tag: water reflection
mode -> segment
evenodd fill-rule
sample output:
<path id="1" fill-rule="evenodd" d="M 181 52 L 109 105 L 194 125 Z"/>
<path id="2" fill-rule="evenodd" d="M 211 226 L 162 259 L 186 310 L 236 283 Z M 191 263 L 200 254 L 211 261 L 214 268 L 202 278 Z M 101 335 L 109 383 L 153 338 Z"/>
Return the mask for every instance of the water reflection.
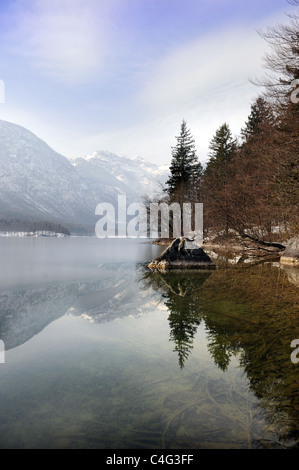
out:
<path id="1" fill-rule="evenodd" d="M 180 368 L 182 369 L 192 350 L 194 337 L 201 322 L 200 309 L 200 300 L 194 294 L 199 287 L 209 278 L 212 272 L 195 272 L 175 271 L 163 273 L 158 271 L 150 272 L 146 271 L 139 279 L 146 287 L 160 292 L 164 303 L 169 312 L 168 320 L 170 329 L 170 339 L 175 345 L 174 352 L 178 353 L 178 360 Z"/>
<path id="2" fill-rule="evenodd" d="M 146 312 L 154 304 L 155 300 L 151 292 L 143 290 L 142 286 L 136 282 L 136 263 L 123 262 L 125 263 L 105 263 L 101 265 L 101 278 L 83 280 L 79 282 L 53 282 L 44 286 L 33 286 L 29 288 L 23 288 L 4 290 L 0 291 L 0 337 L 4 342 L 6 350 L 14 348 L 23 344 L 42 331 L 45 327 L 66 314 L 81 316 L 92 323 L 97 324 L 108 322 L 131 315 L 136 316 Z"/>
<path id="3" fill-rule="evenodd" d="M 94 368 L 89 371 L 95 394 L 88 398 L 96 410 L 103 399 L 110 403 L 111 391 L 115 389 L 111 411 L 127 430 L 126 438 L 130 444 L 143 432 L 149 446 L 193 445 L 211 446 L 215 442 L 225 444 L 229 437 L 231 443 L 238 442 L 240 433 L 248 438 L 248 444 L 257 447 L 298 447 L 299 428 L 298 424 L 299 402 L 298 365 L 293 364 L 290 359 L 292 340 L 299 337 L 298 324 L 299 291 L 294 281 L 295 275 L 272 265 L 234 267 L 206 272 L 150 272 L 142 265 L 129 262 L 101 264 L 101 277 L 79 281 L 50 283 L 44 286 L 0 291 L 0 336 L 7 350 L 22 345 L 65 314 L 86 319 L 91 326 L 110 323 L 114 320 L 150 316 L 161 304 L 167 317 L 170 338 L 178 363 L 177 374 L 186 369 L 195 353 L 193 348 L 199 329 L 204 327 L 208 351 L 220 375 L 205 370 L 204 359 L 201 358 L 201 371 L 197 366 L 192 369 L 192 383 L 179 380 L 180 375 L 167 376 L 168 364 L 161 370 L 160 355 L 154 360 L 144 354 L 145 362 L 138 366 L 138 361 L 144 351 L 132 354 L 135 343 L 141 348 L 136 334 L 154 341 L 150 332 L 141 332 L 136 325 L 130 336 L 124 338 L 132 343 L 126 352 L 116 349 L 116 341 L 107 356 L 107 368 L 101 377 L 96 358 Z M 108 434 L 112 420 L 108 405 L 97 420 L 95 434 L 99 437 L 98 422 L 106 422 L 107 428 L 100 430 L 107 446 L 113 445 L 109 439 L 117 432 L 118 425 Z M 229 368 L 233 359 L 239 361 L 240 371 L 249 380 L 249 391 L 230 374 Z M 267 421 L 266 437 L 260 437 L 260 415 Z M 150 362 L 157 367 L 144 379 L 144 366 Z M 84 403 L 87 388 L 82 383 L 82 395 L 76 396 L 75 402 Z M 109 390 L 99 400 L 99 385 Z M 119 364 L 116 374 L 111 374 L 111 365 Z M 74 414 L 71 404 L 74 398 L 71 394 L 66 401 Z M 131 415 L 126 418 L 124 410 L 131 406 Z M 86 443 L 89 447 L 94 436 L 88 435 Z M 49 371 L 49 384 L 56 373 Z M 155 350 L 166 347 L 158 342 Z M 146 402 L 144 393 L 140 395 L 143 386 L 146 391 Z M 109 354 L 116 362 L 109 363 Z M 251 399 L 256 396 L 258 407 Z M 120 405 L 122 399 L 127 406 Z M 131 424 L 137 422 L 135 430 Z M 128 397 L 123 393 L 128 389 Z M 124 362 L 124 353 L 128 356 Z"/>
<path id="4" fill-rule="evenodd" d="M 175 350 L 178 354 L 179 363 L 182 368 L 191 352 L 193 339 L 199 324 L 203 321 L 207 332 L 209 352 L 217 366 L 225 373 L 233 356 L 240 356 L 240 364 L 250 381 L 250 389 L 259 400 L 259 404 L 278 443 L 287 442 L 289 447 L 298 445 L 299 429 L 298 419 L 299 413 L 299 391 L 298 366 L 292 363 L 290 357 L 290 344 L 293 338 L 299 338 L 298 319 L 299 292 L 294 287 L 294 273 L 290 279 L 290 273 L 270 264 L 256 266 L 224 268 L 206 275 L 186 272 L 178 273 L 145 273 L 142 280 L 146 285 L 158 290 L 169 310 L 170 339 L 175 343 Z"/>

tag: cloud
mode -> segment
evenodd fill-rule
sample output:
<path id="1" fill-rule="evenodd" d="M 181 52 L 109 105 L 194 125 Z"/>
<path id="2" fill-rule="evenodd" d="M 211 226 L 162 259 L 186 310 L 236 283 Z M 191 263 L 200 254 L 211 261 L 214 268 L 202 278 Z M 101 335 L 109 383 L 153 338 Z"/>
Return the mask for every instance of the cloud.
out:
<path id="1" fill-rule="evenodd" d="M 218 32 L 217 35 L 207 36 L 185 45 L 154 65 L 154 69 L 149 74 L 150 78 L 143 90 L 141 98 L 147 106 L 155 112 L 185 110 L 195 107 L 204 102 L 212 103 L 222 99 L 226 96 L 242 93 L 242 85 L 247 85 L 250 78 L 261 71 L 261 63 L 258 59 L 263 52 L 264 44 L 255 31 L 246 32 L 234 29 L 234 31 Z"/>
<path id="2" fill-rule="evenodd" d="M 170 154 L 170 145 L 175 144 L 174 137 L 178 133 L 182 118 L 186 119 L 192 133 L 195 138 L 199 154 L 202 160 L 206 160 L 209 143 L 218 127 L 228 121 L 234 135 L 238 135 L 250 112 L 250 105 L 261 90 L 250 83 L 250 78 L 262 75 L 262 58 L 267 46 L 252 27 L 244 30 L 235 27 L 220 30 L 213 34 L 206 35 L 184 44 L 163 58 L 152 62 L 147 71 L 147 79 L 141 91 L 135 98 L 143 112 L 142 120 L 144 124 L 136 127 L 136 135 L 131 137 L 137 148 L 140 144 L 140 153 L 147 153 L 147 157 L 158 158 L 165 157 Z M 148 123 L 148 128 L 155 137 L 155 143 L 152 142 L 146 131 L 146 119 Z M 168 138 L 173 135 L 173 140 Z M 156 152 L 153 151 L 156 144 Z M 144 144 L 142 151 L 142 140 Z"/>
<path id="3" fill-rule="evenodd" d="M 209 144 L 216 130 L 226 121 L 229 125 L 234 135 L 238 136 L 250 112 L 250 106 L 261 90 L 250 83 L 250 79 L 263 76 L 263 57 L 268 46 L 255 30 L 266 23 L 273 24 L 285 17 L 280 13 L 272 17 L 260 19 L 260 23 L 237 25 L 233 22 L 208 34 L 199 33 L 196 39 L 186 41 L 163 56 L 149 56 L 141 63 L 143 80 L 130 98 L 130 106 L 126 107 L 125 111 L 118 106 L 110 131 L 109 126 L 97 134 L 87 136 L 81 143 L 81 147 L 104 149 L 131 155 L 141 155 L 153 161 L 162 162 L 169 161 L 171 157 L 171 146 L 175 145 L 175 137 L 178 133 L 182 119 L 186 119 L 196 143 L 199 156 L 202 161 L 207 160 Z"/>
<path id="4" fill-rule="evenodd" d="M 225 122 L 229 123 L 233 133 L 238 134 L 250 111 L 250 105 L 260 90 L 249 83 L 249 78 L 263 76 L 262 61 L 266 45 L 254 29 L 281 20 L 282 14 L 272 18 L 259 17 L 260 24 L 241 15 L 243 24 L 226 11 L 227 21 L 212 20 L 212 12 L 221 17 L 220 0 L 203 0 L 206 10 L 190 32 L 188 20 L 178 39 L 177 26 L 185 23 L 177 21 L 180 16 L 163 16 L 159 22 L 158 11 L 153 8 L 156 0 L 72 0 L 14 0 L 15 7 L 5 24 L 9 25 L 2 35 L 17 55 L 8 54 L 2 61 L 13 65 L 17 79 L 27 73 L 26 86 L 30 88 L 32 101 L 30 111 L 36 114 L 34 130 L 38 133 L 42 120 L 48 121 L 51 132 L 42 130 L 42 135 L 50 135 L 49 143 L 68 156 L 73 156 L 98 149 L 105 149 L 130 155 L 141 155 L 153 161 L 170 161 L 170 148 L 174 144 L 182 119 L 186 119 L 195 140 L 200 158 L 205 160 L 209 143 L 218 127 Z M 21 110 L 25 94 L 19 93 L 16 80 L 15 106 Z M 36 86 L 49 93 L 40 93 L 35 97 Z M 181 5 L 180 1 L 172 2 L 167 1 L 163 5 L 173 5 Z M 15 111 L 15 120 L 20 121 L 20 112 Z M 229 0 L 239 5 L 238 0 Z M 46 76 L 53 80 L 43 80 Z M 29 126 L 33 120 L 30 115 Z M 25 118 L 21 122 L 26 125 Z"/>
<path id="5" fill-rule="evenodd" d="M 109 28 L 109 16 L 116 2 L 109 3 L 105 0 L 101 2 L 101 7 L 99 11 L 99 3 L 95 0 L 52 0 L 48 2 L 43 0 L 23 1 L 18 0 L 14 11 L 15 23 L 15 43 L 17 51 L 37 70 L 48 76 L 64 82 L 79 82 L 87 80 L 104 68 L 104 62 L 108 52 L 107 39 Z"/>

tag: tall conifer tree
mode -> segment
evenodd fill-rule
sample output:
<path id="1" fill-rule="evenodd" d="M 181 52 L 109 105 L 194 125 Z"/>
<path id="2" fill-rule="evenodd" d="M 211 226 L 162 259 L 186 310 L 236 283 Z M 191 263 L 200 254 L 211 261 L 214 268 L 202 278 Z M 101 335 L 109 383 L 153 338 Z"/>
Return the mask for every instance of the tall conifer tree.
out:
<path id="1" fill-rule="evenodd" d="M 196 155 L 195 142 L 187 125 L 185 120 L 182 121 L 180 135 L 176 137 L 177 141 L 176 146 L 172 148 L 172 159 L 170 167 L 170 176 L 166 184 L 168 186 L 166 190 L 171 200 L 177 199 L 175 200 L 180 203 L 187 202 L 192 202 L 202 173 L 202 166 Z"/>
<path id="2" fill-rule="evenodd" d="M 226 169 L 226 165 L 231 159 L 237 148 L 237 142 L 233 137 L 230 129 L 228 124 L 224 123 L 216 132 L 215 135 L 210 143 L 209 149 L 211 150 L 209 154 L 210 159 L 207 165 L 206 170 L 206 176 L 210 176 L 218 178 L 224 176 Z"/>
<path id="3" fill-rule="evenodd" d="M 266 126 L 272 126 L 274 122 L 274 117 L 273 110 L 271 107 L 263 97 L 258 97 L 251 107 L 251 112 L 246 123 L 244 128 L 241 129 L 241 135 L 244 141 L 246 142 L 253 136 L 257 137 L 263 132 Z"/>

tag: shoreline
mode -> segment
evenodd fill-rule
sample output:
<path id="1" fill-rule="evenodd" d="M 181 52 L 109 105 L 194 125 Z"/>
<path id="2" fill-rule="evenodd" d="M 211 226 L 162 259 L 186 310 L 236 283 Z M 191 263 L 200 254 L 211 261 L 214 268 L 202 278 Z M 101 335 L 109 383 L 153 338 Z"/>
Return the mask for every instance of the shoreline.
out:
<path id="1" fill-rule="evenodd" d="M 283 259 L 284 250 L 274 246 L 266 246 L 255 241 L 242 239 L 235 239 L 231 238 L 222 241 L 206 240 L 201 247 L 217 264 L 222 264 L 226 263 L 233 264 L 246 264 L 252 262 L 265 262 L 269 261 L 274 262 Z M 153 244 L 168 247 L 173 241 L 173 239 L 160 239 L 154 240 Z M 297 267 L 296 263 L 289 263 L 294 266 Z"/>

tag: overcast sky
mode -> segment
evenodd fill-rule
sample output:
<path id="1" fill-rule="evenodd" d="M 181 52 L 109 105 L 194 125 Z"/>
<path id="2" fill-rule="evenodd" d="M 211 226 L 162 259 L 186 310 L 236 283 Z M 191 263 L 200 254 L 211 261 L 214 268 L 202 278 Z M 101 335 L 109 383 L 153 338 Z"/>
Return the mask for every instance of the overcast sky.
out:
<path id="1" fill-rule="evenodd" d="M 196 142 L 197 153 L 201 161 L 206 161 L 209 143 L 218 127 L 225 122 L 229 124 L 233 133 L 238 135 L 250 112 L 250 105 L 260 90 L 250 83 L 250 78 L 261 77 L 265 73 L 262 60 L 267 44 L 257 33 L 257 29 L 288 21 L 285 12 L 293 9 L 285 0 L 17 0 L 0 0 L 0 79 L 5 83 L 5 103 L 0 103 L 0 118 L 24 126 L 46 141 L 55 150 L 70 158 L 100 150 L 105 150 L 129 156 L 141 156 L 156 163 L 170 163 L 171 147 L 176 144 L 175 136 L 179 134 L 181 122 L 185 119 Z"/>

